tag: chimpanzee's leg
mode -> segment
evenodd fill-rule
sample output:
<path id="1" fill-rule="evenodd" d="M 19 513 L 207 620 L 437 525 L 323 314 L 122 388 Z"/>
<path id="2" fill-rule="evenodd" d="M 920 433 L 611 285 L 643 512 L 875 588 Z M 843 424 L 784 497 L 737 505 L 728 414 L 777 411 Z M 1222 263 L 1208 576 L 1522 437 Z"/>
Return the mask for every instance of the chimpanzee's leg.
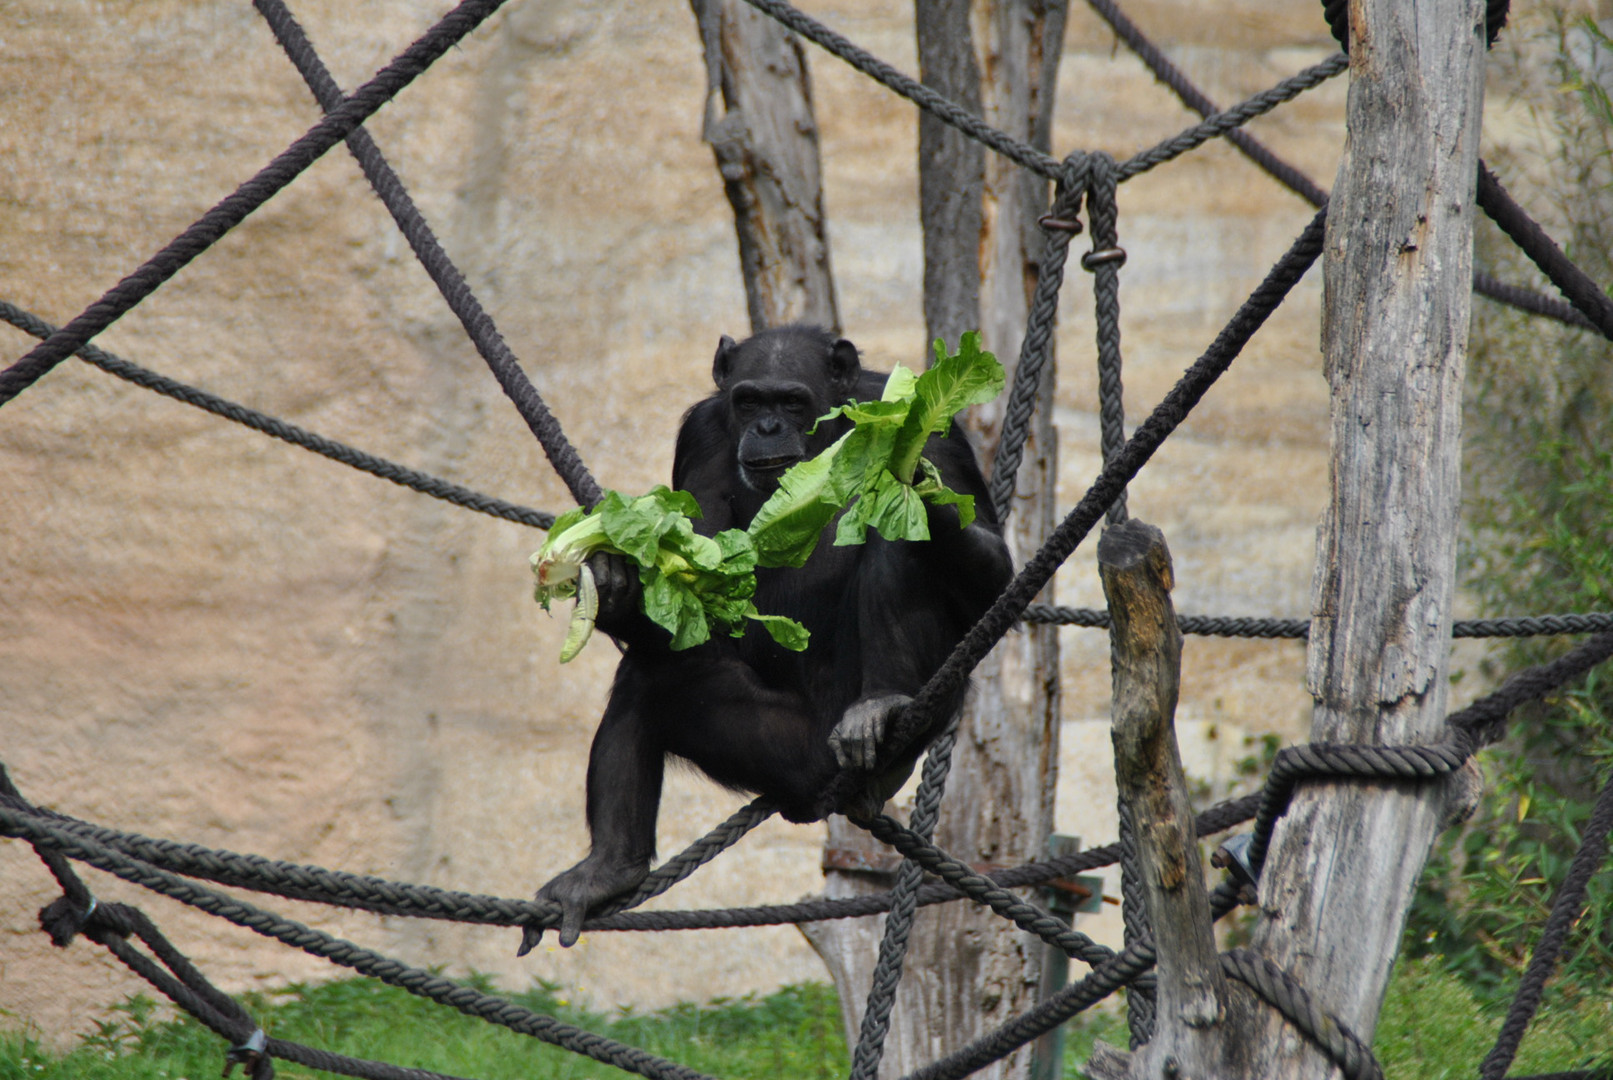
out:
<path id="1" fill-rule="evenodd" d="M 536 896 L 562 904 L 560 943 L 567 948 L 577 940 L 586 912 L 597 903 L 633 889 L 644 879 L 654 853 L 656 825 L 664 768 L 664 749 L 658 725 L 650 713 L 653 679 L 647 679 L 630 657 L 620 663 L 612 693 L 591 748 L 587 777 L 587 818 L 592 842 L 590 855 L 543 886 Z M 541 940 L 542 930 L 527 928 L 519 954 L 523 955 Z"/>

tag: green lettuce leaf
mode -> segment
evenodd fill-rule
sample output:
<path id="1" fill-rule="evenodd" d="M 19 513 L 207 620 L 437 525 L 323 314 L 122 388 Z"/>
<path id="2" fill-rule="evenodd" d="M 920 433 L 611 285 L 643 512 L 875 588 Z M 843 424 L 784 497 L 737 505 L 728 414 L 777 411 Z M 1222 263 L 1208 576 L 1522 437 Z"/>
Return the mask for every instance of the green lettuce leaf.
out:
<path id="1" fill-rule="evenodd" d="M 864 544 L 870 526 L 888 539 L 925 540 L 930 536 L 924 503 L 956 506 L 964 527 L 974 520 L 973 497 L 954 493 L 941 482 L 938 470 L 921 453 L 931 434 L 948 434 L 954 414 L 966 407 L 993 399 L 1003 390 L 1005 373 L 993 355 L 980 349 L 978 334 L 964 334 L 956 354 L 949 354 L 940 340 L 935 343 L 936 364 L 919 375 L 899 365 L 888 378 L 879 402 L 851 402 L 835 408 L 817 422 L 844 416 L 856 426 L 823 453 L 786 471 L 775 493 L 755 516 L 749 530 L 762 566 L 803 566 L 824 530 L 839 515 L 834 542 L 838 545 Z"/>

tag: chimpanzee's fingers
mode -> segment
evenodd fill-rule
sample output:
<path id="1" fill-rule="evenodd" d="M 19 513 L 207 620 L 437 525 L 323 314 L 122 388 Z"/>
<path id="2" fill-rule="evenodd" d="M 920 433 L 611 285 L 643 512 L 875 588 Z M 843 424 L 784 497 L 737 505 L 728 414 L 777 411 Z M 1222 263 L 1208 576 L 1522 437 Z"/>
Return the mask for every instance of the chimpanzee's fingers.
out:
<path id="1" fill-rule="evenodd" d="M 559 942 L 562 947 L 569 948 L 578 941 L 586 911 L 586 904 L 575 901 L 562 901 L 562 920 L 559 932 Z"/>
<path id="2" fill-rule="evenodd" d="M 860 726 L 856 746 L 858 753 L 858 769 L 865 771 L 872 771 L 877 761 L 878 737 L 872 717 L 864 717 Z"/>
<path id="3" fill-rule="evenodd" d="M 517 957 L 523 957 L 540 944 L 545 932 L 545 928 L 528 924 L 523 927 L 523 937 L 517 952 Z"/>

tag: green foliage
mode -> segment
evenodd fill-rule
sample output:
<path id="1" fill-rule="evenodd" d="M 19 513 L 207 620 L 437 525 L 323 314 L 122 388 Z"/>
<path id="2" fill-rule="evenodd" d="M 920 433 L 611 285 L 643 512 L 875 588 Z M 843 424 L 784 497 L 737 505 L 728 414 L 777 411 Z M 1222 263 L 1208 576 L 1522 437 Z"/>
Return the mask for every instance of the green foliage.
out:
<path id="1" fill-rule="evenodd" d="M 879 402 L 854 402 L 836 408 L 818 422 L 842 416 L 852 420 L 856 427 L 816 458 L 792 467 L 752 521 L 750 531 L 762 566 L 801 566 L 811 554 L 822 532 L 838 514 L 835 545 L 864 544 L 869 527 L 892 540 L 928 540 L 929 532 L 925 503 L 956 506 L 965 527 L 974 519 L 973 498 L 953 492 L 942 484 L 936 467 L 921 456 L 929 435 L 949 432 L 954 414 L 967 407 L 992 400 L 1004 389 L 1004 369 L 991 353 L 981 350 L 977 333 L 963 334 L 956 355 L 935 341 L 935 364 L 920 375 L 898 365 L 889 378 Z"/>
<path id="2" fill-rule="evenodd" d="M 1489 615 L 1613 609 L 1613 372 L 1613 346 L 1593 333 L 1565 327 L 1476 301 L 1469 370 L 1466 579 Z M 1472 823 L 1440 839 L 1408 924 L 1406 948 L 1413 955 L 1438 956 L 1484 998 L 1511 995 L 1569 865 L 1595 794 L 1613 772 L 1613 676 L 1604 673 L 1531 709 L 1519 710 L 1507 741 L 1482 756 L 1487 796 Z M 1580 266 L 1604 284 L 1613 278 L 1613 113 L 1594 73 L 1613 61 L 1608 39 L 1594 23 L 1549 6 L 1515 21 L 1497 52 L 1503 85 L 1513 87 L 1532 124 L 1532 138 L 1516 157 L 1501 156 L 1492 162 L 1515 193 Z M 1613 869 L 1597 875 L 1559 967 L 1558 993 L 1607 992 L 1613 965 Z M 1482 224 L 1476 261 L 1508 280 L 1528 282 L 1550 295 L 1556 291 L 1491 225 Z M 1490 677 L 1561 654 L 1573 642 L 1547 639 L 1497 648 L 1484 666 Z"/>
<path id="3" fill-rule="evenodd" d="M 646 616 L 672 634 L 671 649 L 680 651 L 709 641 L 713 628 L 741 637 L 749 621 L 759 621 L 779 643 L 797 651 L 806 648 L 808 632 L 800 624 L 780 616 L 762 616 L 753 605 L 757 551 L 745 531 L 728 529 L 711 538 L 695 532 L 691 520 L 702 515 L 694 496 L 659 485 L 643 496 L 629 497 L 610 490 L 592 511 L 577 509 L 558 517 L 543 548 L 530 558 L 536 579 L 535 598 L 547 610 L 553 599 L 578 599 L 561 656 L 562 663 L 574 657 L 589 640 L 597 613 L 597 589 L 586 560 L 598 551 L 611 551 L 630 558 L 639 571 Z"/>
<path id="4" fill-rule="evenodd" d="M 369 979 L 355 979 L 249 997 L 248 1008 L 271 1035 L 355 1056 L 484 1080 L 557 1080 L 590 1077 L 622 1077 L 620 1070 L 546 1045 Z M 717 999 L 705 1005 L 683 1004 L 649 1014 L 608 1018 L 572 1004 L 551 984 L 511 997 L 521 1005 L 676 1060 L 708 1074 L 741 1078 L 827 1078 L 843 1076 L 850 1065 L 841 1034 L 837 999 L 831 986 L 803 983 L 760 998 Z M 192 1021 L 155 1022 L 150 999 L 136 998 L 116 1008 L 68 1054 L 52 1054 L 27 1034 L 0 1033 L 0 1080 L 199 1080 L 219 1076 L 224 1042 Z M 281 1080 L 311 1080 L 327 1076 L 278 1060 L 275 1069 Z M 487 979 L 471 979 L 483 989 L 491 989 Z"/>
<path id="5" fill-rule="evenodd" d="M 1498 1037 L 1505 1010 L 1501 1003 L 1487 1003 L 1436 960 L 1401 960 L 1390 984 L 1374 1042 L 1374 1050 L 1386 1075 L 1397 1080 L 1470 1080 Z M 1613 1066 L 1607 1032 L 1613 1021 L 1613 997 L 1603 994 L 1582 994 L 1539 1017 L 1525 1036 L 1510 1075 L 1523 1075 Z"/>
<path id="6" fill-rule="evenodd" d="M 927 503 L 956 506 L 964 527 L 973 520 L 973 498 L 947 489 L 934 465 L 920 455 L 930 434 L 947 433 L 958 410 L 993 399 L 1004 387 L 1004 371 L 993 355 L 979 348 L 978 334 L 966 333 L 955 355 L 935 342 L 936 364 L 919 376 L 899 366 L 889 378 L 880 402 L 850 402 L 819 419 L 851 418 L 854 428 L 820 455 L 787 470 L 746 531 L 729 529 L 709 538 L 694 531 L 692 519 L 702 516 L 694 496 L 660 486 L 637 498 L 610 491 L 592 511 L 576 509 L 557 518 L 542 549 L 532 555 L 536 599 L 547 611 L 553 599 L 577 599 L 560 659 L 569 662 L 589 641 L 598 610 L 597 586 L 585 561 L 596 552 L 616 552 L 631 559 L 640 573 L 646 615 L 672 634 L 671 649 L 682 650 L 707 642 L 715 630 L 742 637 L 750 622 L 759 622 L 778 643 L 797 652 L 808 647 L 808 631 L 786 617 L 759 613 L 753 602 L 756 567 L 800 567 L 812 553 L 824 529 L 840 514 L 835 544 L 863 544 L 870 526 L 888 539 L 928 540 Z"/>
<path id="7" fill-rule="evenodd" d="M 1505 1014 L 1504 1003 L 1477 996 L 1468 984 L 1435 958 L 1400 960 L 1388 986 L 1374 1041 L 1374 1052 L 1388 1077 L 1398 1080 L 1470 1080 L 1478 1075 L 1478 1066 L 1494 1044 Z M 1529 1028 L 1510 1074 L 1514 1076 L 1586 1069 L 1613 1068 L 1613 1044 L 1606 1035 L 1613 1026 L 1613 994 L 1579 993 L 1561 999 Z M 1108 1003 L 1096 1010 L 1076 1016 L 1065 1028 L 1065 1077 L 1077 1077 L 1097 1038 L 1124 1050 L 1130 1040 L 1124 1012 Z"/>

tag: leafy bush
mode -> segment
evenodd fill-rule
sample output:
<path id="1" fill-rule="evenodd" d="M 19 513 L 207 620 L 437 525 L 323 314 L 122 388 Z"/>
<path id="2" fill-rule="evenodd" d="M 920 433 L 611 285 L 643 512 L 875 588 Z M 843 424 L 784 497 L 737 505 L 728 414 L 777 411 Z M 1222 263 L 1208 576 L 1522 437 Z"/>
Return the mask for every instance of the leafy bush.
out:
<path id="1" fill-rule="evenodd" d="M 1467 581 L 1489 615 L 1613 610 L 1613 444 L 1613 346 L 1599 336 L 1476 300 L 1469 369 Z M 1483 995 L 1509 994 L 1528 958 L 1576 848 L 1594 797 L 1613 772 L 1613 676 L 1606 672 L 1517 715 L 1506 742 L 1482 756 L 1488 797 L 1469 826 L 1441 840 L 1407 928 L 1411 955 L 1438 954 Z M 1613 279 L 1613 109 L 1602 83 L 1613 68 L 1613 43 L 1596 23 L 1551 5 L 1518 13 L 1493 57 L 1531 126 L 1516 155 L 1500 154 L 1491 163 L 1518 199 L 1542 222 L 1575 261 L 1602 283 Z M 1559 968 L 1565 993 L 1606 992 L 1613 973 L 1613 871 L 1597 876 Z M 1527 282 L 1553 296 L 1557 292 L 1493 226 L 1481 221 L 1475 261 L 1506 280 Z M 1484 666 L 1491 677 L 1563 652 L 1572 642 L 1544 639 L 1498 648 Z"/>

